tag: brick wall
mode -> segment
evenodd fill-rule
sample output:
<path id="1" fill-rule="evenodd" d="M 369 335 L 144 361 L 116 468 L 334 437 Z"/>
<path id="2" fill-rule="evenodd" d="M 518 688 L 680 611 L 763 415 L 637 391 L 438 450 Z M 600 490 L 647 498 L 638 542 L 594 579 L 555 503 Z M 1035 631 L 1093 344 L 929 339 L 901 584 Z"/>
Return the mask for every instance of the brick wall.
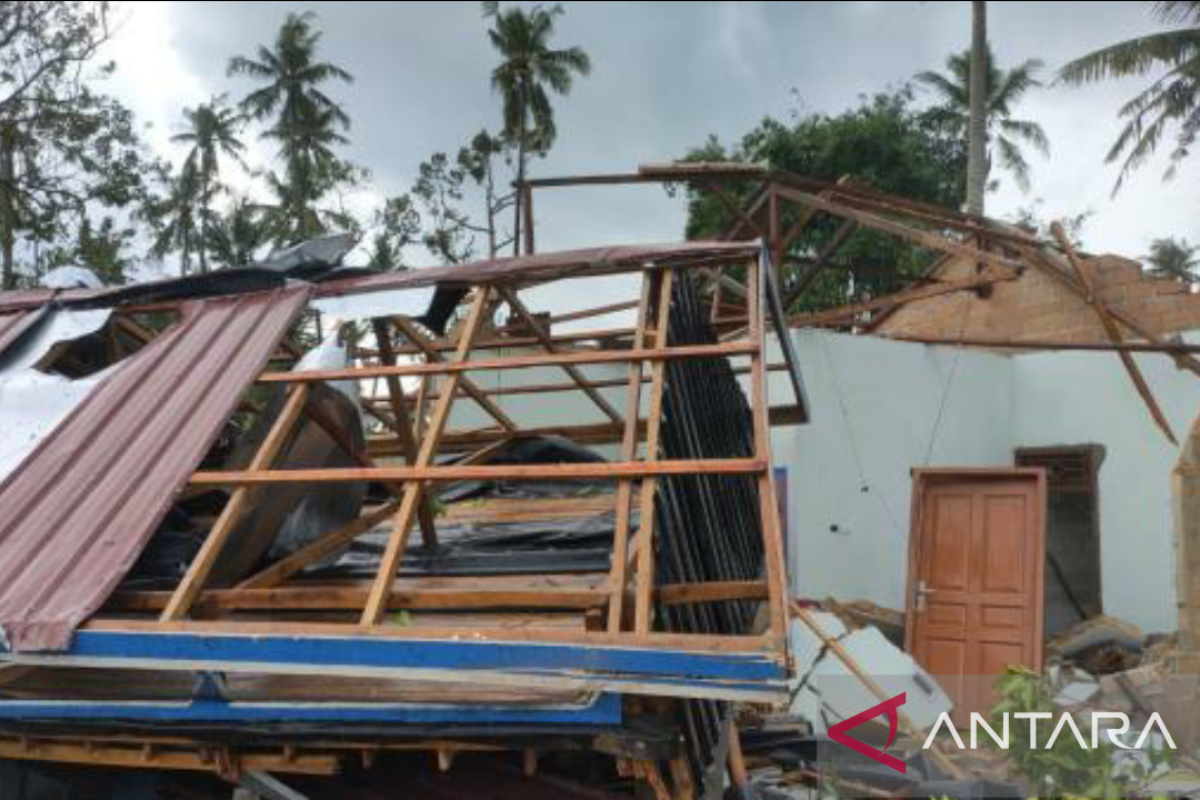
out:
<path id="1" fill-rule="evenodd" d="M 876 329 L 878 334 L 946 338 L 958 337 L 1015 340 L 1046 339 L 1073 342 L 1104 342 L 1108 340 L 1094 313 L 1083 300 L 1037 269 L 1027 269 L 1017 280 L 994 283 L 990 296 L 981 298 L 972 292 L 962 292 L 910 303 L 884 319 Z M 1149 330 L 1164 335 L 1200 328 L 1200 294 L 1190 292 L 1187 285 L 1172 279 L 1153 278 L 1143 273 L 1139 263 L 1109 254 L 1088 260 L 1100 300 L 1138 320 Z M 934 276 L 942 280 L 970 278 L 975 265 L 962 259 L 947 262 Z"/>

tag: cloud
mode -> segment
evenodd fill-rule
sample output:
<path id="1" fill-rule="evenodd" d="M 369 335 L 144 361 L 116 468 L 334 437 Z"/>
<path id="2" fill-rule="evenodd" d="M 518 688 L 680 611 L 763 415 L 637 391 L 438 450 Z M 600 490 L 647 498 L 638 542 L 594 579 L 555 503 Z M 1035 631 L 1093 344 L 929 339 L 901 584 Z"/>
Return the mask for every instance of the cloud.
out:
<path id="1" fill-rule="evenodd" d="M 704 3 L 566 2 L 556 42 L 582 45 L 592 56 L 594 73 L 556 102 L 561 137 L 550 157 L 534 163 L 534 175 L 629 171 L 642 162 L 672 159 L 712 134 L 735 140 L 766 114 L 785 115 L 794 105 L 793 88 L 808 110 L 835 112 L 856 103 L 858 96 L 900 84 L 922 69 L 935 68 L 970 39 L 968 3 Z M 476 2 L 336 3 L 177 2 L 130 4 L 130 23 L 117 50 L 122 94 L 157 131 L 177 118 L 179 108 L 219 92 L 244 93 L 247 84 L 224 76 L 228 58 L 270 41 L 288 9 L 317 11 L 324 54 L 356 74 L 354 85 L 335 89 L 353 115 L 351 157 L 371 169 L 384 195 L 409 187 L 420 161 L 436 150 L 453 151 L 476 131 L 499 121 L 499 102 L 488 80 L 495 61 Z M 991 213 L 1009 214 L 1041 197 L 1044 213 L 1063 216 L 1094 211 L 1084 237 L 1092 248 L 1137 255 L 1156 235 L 1200 236 L 1194 214 L 1200 202 L 1200 180 L 1160 181 L 1161 163 L 1145 166 L 1115 199 L 1109 196 L 1117 171 L 1102 159 L 1118 128 L 1116 109 L 1140 84 L 1134 81 L 1075 90 L 1054 88 L 1032 95 L 1017 111 L 1044 124 L 1054 149 L 1051 160 L 1032 155 L 1034 191 L 1025 197 L 1010 186 L 989 198 Z M 545 191 L 536 205 L 540 249 L 623 241 L 660 241 L 680 238 L 684 219 L 683 205 L 654 186 Z M 1152 30 L 1155 25 L 1143 4 L 990 3 L 990 36 L 1004 64 L 1040 56 L 1052 69 L 1091 48 Z"/>

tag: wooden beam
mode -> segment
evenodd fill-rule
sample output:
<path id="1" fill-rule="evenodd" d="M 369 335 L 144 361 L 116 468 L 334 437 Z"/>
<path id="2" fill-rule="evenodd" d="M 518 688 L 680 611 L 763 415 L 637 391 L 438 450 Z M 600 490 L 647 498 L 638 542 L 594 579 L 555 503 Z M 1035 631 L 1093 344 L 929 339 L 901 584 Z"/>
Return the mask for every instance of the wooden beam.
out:
<path id="1" fill-rule="evenodd" d="M 623 622 L 633 484 L 632 479 L 622 479 L 618 484 L 615 513 L 614 539 L 610 583 L 609 617 L 607 625 L 609 632 L 620 632 Z M 629 362 L 626 398 L 626 417 L 621 449 L 621 459 L 630 463 L 636 459 L 640 433 L 639 428 L 643 366 L 641 362 Z M 643 275 L 634 348 L 645 348 L 646 330 L 657 273 L 646 271 Z"/>
<path id="2" fill-rule="evenodd" d="M 547 353 L 558 354 L 559 350 L 544 327 L 521 301 L 515 290 L 505 286 L 500 286 L 499 291 L 503 298 L 541 342 Z M 609 419 L 616 423 L 622 422 L 622 416 L 603 396 L 580 371 L 574 364 L 566 364 L 561 367 L 571 379 Z"/>
<path id="3" fill-rule="evenodd" d="M 673 475 L 726 475 L 757 474 L 765 469 L 766 461 L 756 458 L 735 458 L 731 459 L 699 459 L 665 460 L 652 463 L 636 462 L 596 462 L 551 464 L 463 466 L 456 464 L 439 466 L 385 467 L 373 468 L 342 468 L 242 471 L 202 471 L 194 474 L 191 483 L 196 486 L 245 486 L 296 483 L 324 483 L 382 481 L 410 481 L 449 482 L 465 480 L 499 480 L 522 481 L 554 479 L 618 479 L 624 477 L 638 478 Z"/>
<path id="4" fill-rule="evenodd" d="M 760 354 L 751 358 L 750 397 L 755 457 L 768 466 L 758 477 L 758 490 L 764 554 L 764 561 L 768 592 L 769 627 L 771 635 L 781 642 L 786 641 L 787 623 L 786 599 L 788 594 L 787 575 L 783 557 L 784 547 L 773 475 L 769 467 L 771 461 L 770 431 L 765 374 L 761 349 L 765 344 L 765 278 L 761 264 L 756 261 L 747 266 L 747 285 L 750 290 L 748 311 L 750 340 L 760 348 Z"/>
<path id="5" fill-rule="evenodd" d="M 1130 352 L 1156 354 L 1173 357 L 1179 354 L 1200 354 L 1200 345 L 1177 342 L 1154 343 L 1123 341 L 1119 343 L 1105 342 L 1079 342 L 1043 339 L 1026 339 L 1018 340 L 978 337 L 937 337 L 897 334 L 878 337 L 901 341 L 931 345 L 963 346 L 998 349 L 1084 351 L 1095 352 Z"/>
<path id="6" fill-rule="evenodd" d="M 655 503 L 658 481 L 654 475 L 644 478 L 641 489 L 635 608 L 635 633 L 644 634 L 650 631 L 652 590 L 654 585 L 654 557 L 653 540 L 656 520 Z M 647 431 L 645 445 L 645 467 L 650 468 L 662 463 L 659 459 L 661 420 L 665 381 L 665 361 L 659 360 L 652 363 L 650 395 L 647 413 Z M 655 311 L 654 347 L 661 349 L 668 346 L 668 339 L 674 271 L 667 269 L 662 271 Z"/>
<path id="7" fill-rule="evenodd" d="M 408 409 L 400 379 L 394 375 L 384 376 L 392 416 L 396 422 L 396 429 L 406 463 L 410 465 L 414 465 L 418 450 L 411 418 Z M 395 367 L 397 363 L 390 332 L 384 319 L 373 319 L 372 323 L 380 358 L 383 364 Z M 418 513 L 418 521 L 424 543 L 428 546 L 432 547 L 437 545 L 438 540 L 432 507 L 427 496 L 422 495 L 419 502 Z"/>
<path id="8" fill-rule="evenodd" d="M 603 364 L 624 363 L 637 360 L 650 361 L 694 358 L 747 356 L 756 351 L 753 345 L 739 342 L 632 350 L 607 350 L 522 356 L 474 361 L 408 365 L 394 367 L 374 366 L 327 370 L 310 370 L 261 374 L 258 380 L 264 383 L 290 383 L 356 380 L 385 375 L 410 376 L 441 375 L 458 375 L 465 372 L 513 369 L 530 369 L 561 366 L 565 364 Z"/>
<path id="9" fill-rule="evenodd" d="M 473 400 L 490 416 L 507 431 L 517 431 L 520 426 L 489 398 L 488 394 L 466 375 L 462 375 L 459 382 L 459 389 Z M 405 317 L 394 317 L 392 321 L 409 339 L 430 363 L 447 363 L 445 359 L 417 325 Z"/>
<path id="10" fill-rule="evenodd" d="M 783 306 L 785 311 L 795 303 L 823 269 L 827 266 L 843 243 L 859 227 L 854 220 L 844 220 L 835 232 L 833 236 L 816 257 L 797 277 L 796 281 L 783 300 Z"/>
<path id="11" fill-rule="evenodd" d="M 162 621 L 172 621 L 184 618 L 203 586 L 236 525 L 248 508 L 252 489 L 243 485 L 234 491 L 192 562 L 161 616 Z M 282 449 L 308 401 L 308 386 L 301 384 L 290 389 L 285 404 L 249 465 L 250 471 L 265 472 Z"/>
<path id="12" fill-rule="evenodd" d="M 1094 284 L 1084 264 L 1079 259 L 1061 224 L 1054 222 L 1051 227 L 1051 232 L 1059 244 L 1076 276 L 1087 292 L 1087 302 L 1096 315 L 1111 342 L 1115 344 L 1121 344 L 1123 340 L 1121 331 L 1109 313 L 1107 307 L 1096 298 Z M 1164 414 L 1132 355 L 1128 351 L 1120 350 L 1118 354 L 1129 377 L 1157 425 L 1171 443 L 1177 446 L 1178 442 Z"/>
<path id="13" fill-rule="evenodd" d="M 955 241 L 939 234 L 905 225 L 855 208 L 795 189 L 781 188 L 779 194 L 800 204 L 810 206 L 842 218 L 853 220 L 862 226 L 890 233 L 928 248 L 953 254 L 968 259 L 1019 272 L 1025 266 L 1020 262 Z"/>
<path id="14" fill-rule="evenodd" d="M 374 626 L 379 624 L 386 610 L 392 585 L 405 551 L 421 494 L 421 478 L 416 478 L 408 485 L 395 518 L 395 524 L 383 556 L 361 620 L 363 626 Z M 429 469 L 435 456 L 453 404 L 461 376 L 460 372 L 452 372 L 446 379 L 443 394 L 436 403 L 428 429 L 425 433 L 413 469 Z M 478 286 L 466 320 L 459 332 L 459 346 L 455 355 L 456 363 L 461 364 L 469 359 L 472 343 L 482 324 L 485 313 L 490 306 L 491 288 Z"/>
<path id="15" fill-rule="evenodd" d="M 789 323 L 797 327 L 816 326 L 844 322 L 847 318 L 866 312 L 905 304 L 916 301 L 958 292 L 979 289 L 999 282 L 1013 280 L 1017 277 L 1009 272 L 1002 272 L 989 269 L 975 277 L 920 286 L 861 302 L 826 310 L 797 315 L 790 318 Z"/>
<path id="16" fill-rule="evenodd" d="M 359 536 L 375 527 L 394 514 L 399 508 L 401 503 L 397 500 L 361 516 L 337 529 L 325 534 L 301 548 L 238 584 L 237 589 L 258 589 L 272 587 L 300 572 L 308 566 L 336 553 Z"/>

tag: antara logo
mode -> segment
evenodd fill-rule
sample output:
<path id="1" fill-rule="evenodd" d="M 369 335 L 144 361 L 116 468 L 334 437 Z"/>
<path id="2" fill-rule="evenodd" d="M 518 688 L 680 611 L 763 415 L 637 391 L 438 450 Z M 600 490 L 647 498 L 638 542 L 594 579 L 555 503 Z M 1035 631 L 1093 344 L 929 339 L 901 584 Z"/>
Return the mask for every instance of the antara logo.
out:
<path id="1" fill-rule="evenodd" d="M 906 693 L 902 693 L 875 706 L 846 719 L 830 727 L 828 733 L 831 739 L 848 747 L 863 755 L 895 770 L 902 774 L 906 774 L 906 764 L 901 760 L 884 752 L 893 742 L 897 734 L 899 718 L 897 708 L 905 703 Z M 889 736 L 887 742 L 882 749 L 877 749 L 847 735 L 847 731 L 875 718 L 886 713 L 889 724 Z"/>
<path id="2" fill-rule="evenodd" d="M 881 703 L 831 726 L 827 732 L 831 739 L 902 774 L 906 773 L 906 762 L 884 752 L 896 738 L 899 720 L 898 708 L 906 702 L 906 693 L 901 693 Z M 1127 715 L 1120 712 L 1095 711 L 1091 713 L 1090 747 L 1071 714 L 1063 711 L 1042 749 L 1050 749 L 1065 729 L 1069 729 L 1082 749 L 1097 749 L 1102 729 L 1110 742 L 1120 749 L 1141 749 L 1147 742 L 1153 730 L 1159 731 L 1165 744 L 1173 751 L 1177 747 L 1158 712 L 1152 713 L 1133 746 L 1125 744 L 1120 737 L 1129 732 L 1131 723 Z M 997 733 L 979 713 L 970 714 L 970 747 L 966 747 L 948 712 L 942 712 L 922 746 L 926 751 L 932 746 L 939 731 L 945 728 L 959 749 L 977 749 L 981 727 L 1000 749 L 1009 750 L 1010 734 L 1010 717 L 1027 722 L 1029 729 L 1028 746 L 1038 749 L 1038 721 L 1054 719 L 1050 712 L 1024 712 L 1006 713 L 1001 716 L 1001 732 Z M 888 741 L 881 750 L 847 735 L 849 731 L 883 714 L 887 715 L 889 726 Z M 1106 722 L 1118 723 L 1111 727 Z"/>
<path id="3" fill-rule="evenodd" d="M 1063 711 L 1042 749 L 1051 749 L 1064 729 L 1069 729 L 1082 750 L 1097 749 L 1100 745 L 1100 734 L 1102 729 L 1110 742 L 1118 748 L 1127 750 L 1140 749 L 1144 746 L 1155 728 L 1160 732 L 1164 743 L 1173 751 L 1177 747 L 1158 712 L 1152 713 L 1133 746 L 1124 743 L 1119 737 L 1129 732 L 1131 723 L 1127 715 L 1121 712 L 1092 711 L 1090 746 L 1070 713 Z M 1038 750 L 1038 720 L 1052 720 L 1054 716 L 1051 712 L 1024 712 L 1004 713 L 1001 717 L 1001 733 L 997 733 L 979 713 L 973 712 L 970 716 L 970 750 L 978 747 L 978 731 L 981 727 L 1000 749 L 1009 750 L 1010 732 L 1010 718 L 1027 721 L 1029 732 L 1028 740 L 1030 748 Z M 959 749 L 967 749 L 948 712 L 942 712 L 923 745 L 923 749 L 930 749 L 939 730 L 945 726 Z M 1115 727 L 1107 725 L 1105 721 L 1120 723 Z"/>

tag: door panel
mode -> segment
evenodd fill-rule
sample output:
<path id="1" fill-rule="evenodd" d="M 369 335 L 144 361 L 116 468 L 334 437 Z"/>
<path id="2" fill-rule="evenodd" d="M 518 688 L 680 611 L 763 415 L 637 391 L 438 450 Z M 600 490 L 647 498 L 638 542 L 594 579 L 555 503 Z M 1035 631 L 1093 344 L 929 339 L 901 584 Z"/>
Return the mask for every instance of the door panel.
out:
<path id="1" fill-rule="evenodd" d="M 1040 670 L 1042 655 L 1042 571 L 1044 539 L 1045 477 L 1040 469 L 1007 469 L 999 470 L 914 470 L 914 523 L 910 549 L 907 645 L 919 663 L 937 678 L 955 702 L 955 716 L 964 718 L 972 711 L 985 711 L 992 703 L 991 683 L 1006 667 L 1019 665 Z"/>

